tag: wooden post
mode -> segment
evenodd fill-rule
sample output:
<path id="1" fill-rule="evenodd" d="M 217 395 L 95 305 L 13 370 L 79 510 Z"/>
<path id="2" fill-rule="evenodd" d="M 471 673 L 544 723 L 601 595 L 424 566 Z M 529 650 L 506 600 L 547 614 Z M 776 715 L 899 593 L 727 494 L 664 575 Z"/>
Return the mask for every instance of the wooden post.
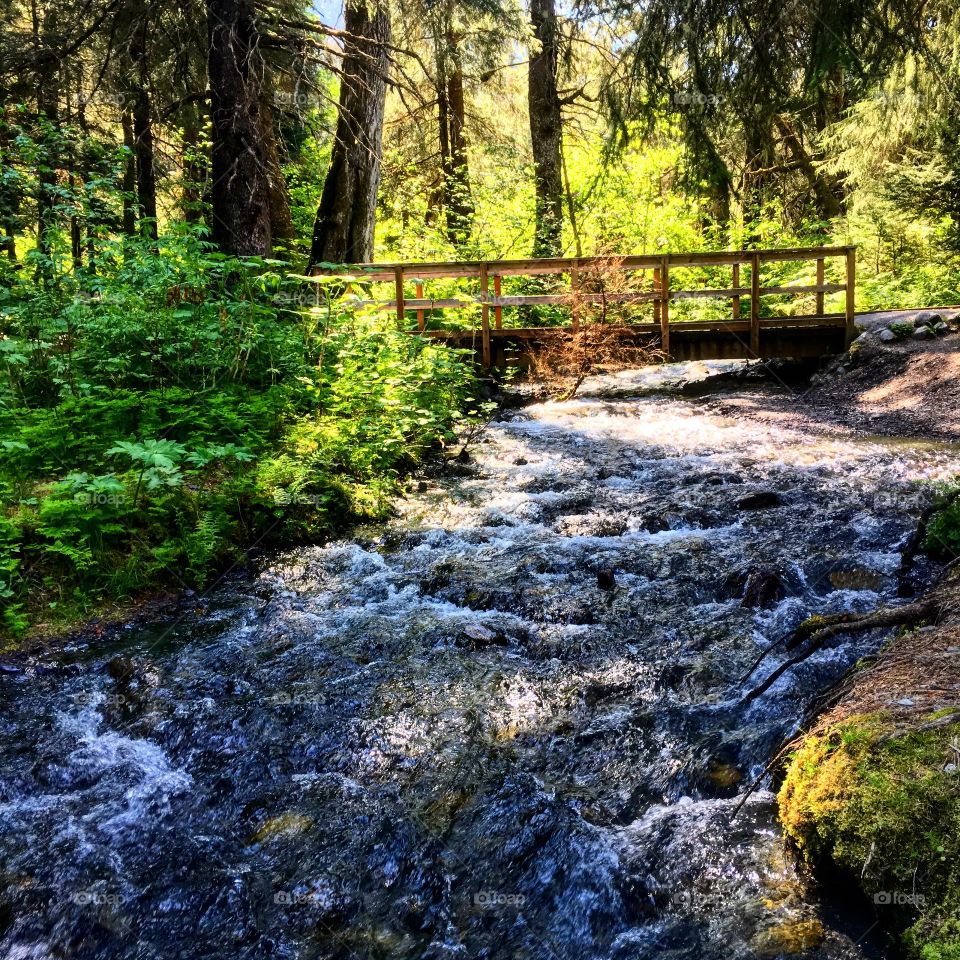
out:
<path id="1" fill-rule="evenodd" d="M 759 357 L 760 349 L 760 261 L 759 254 L 755 252 L 751 258 L 751 302 L 750 325 L 750 351 L 754 358 Z"/>
<path id="2" fill-rule="evenodd" d="M 654 268 L 653 273 L 653 282 L 654 292 L 656 296 L 654 300 L 654 323 L 658 325 L 661 321 L 661 272 L 660 268 Z"/>
<path id="3" fill-rule="evenodd" d="M 816 260 L 816 284 L 818 288 L 822 288 L 825 281 L 825 259 L 821 257 Z M 823 316 L 825 312 L 825 296 L 822 289 L 818 289 L 816 296 L 816 316 Z"/>
<path id="4" fill-rule="evenodd" d="M 856 314 L 855 303 L 856 275 L 856 247 L 848 247 L 846 255 L 846 307 L 845 311 L 846 321 L 846 342 L 848 346 L 856 336 L 855 318 Z"/>
<path id="5" fill-rule="evenodd" d="M 418 329 L 422 332 L 425 328 L 425 314 L 423 309 L 417 309 L 417 319 Z M 422 281 L 417 281 L 415 288 L 416 296 L 417 299 L 423 299 L 424 287 Z"/>
<path id="6" fill-rule="evenodd" d="M 741 298 L 738 294 L 733 296 L 732 301 L 732 314 L 733 320 L 739 320 L 741 316 Z M 733 264 L 732 273 L 732 285 L 735 289 L 740 287 L 740 263 L 738 262 Z"/>
<path id="7" fill-rule="evenodd" d="M 498 331 L 502 329 L 502 306 L 498 305 L 494 309 L 495 327 Z M 494 294 L 497 299 L 499 299 L 501 295 L 501 277 L 498 273 L 493 276 Z"/>
<path id="8" fill-rule="evenodd" d="M 403 277 L 403 267 L 398 265 L 395 269 L 395 291 L 396 311 L 400 329 L 403 329 L 405 325 L 405 307 Z"/>
<path id="9" fill-rule="evenodd" d="M 484 369 L 489 369 L 491 365 L 491 343 L 489 317 L 489 287 L 488 264 L 480 264 L 481 311 L 482 343 L 482 361 Z"/>
<path id="10" fill-rule="evenodd" d="M 661 349 L 668 359 L 670 355 L 669 328 L 669 304 L 670 292 L 669 269 L 669 254 L 661 257 L 660 276 L 661 282 L 660 317 L 661 339 Z"/>
<path id="11" fill-rule="evenodd" d="M 579 278 L 579 270 L 575 261 L 571 266 L 570 271 L 571 293 L 571 327 L 573 332 L 579 331 L 579 304 L 578 300 Z"/>

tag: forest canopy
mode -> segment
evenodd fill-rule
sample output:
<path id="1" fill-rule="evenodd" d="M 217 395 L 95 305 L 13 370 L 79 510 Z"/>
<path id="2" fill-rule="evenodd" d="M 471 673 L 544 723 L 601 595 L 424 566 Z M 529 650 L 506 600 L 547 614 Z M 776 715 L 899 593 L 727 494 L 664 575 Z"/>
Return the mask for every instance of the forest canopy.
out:
<path id="1" fill-rule="evenodd" d="M 544 255 L 731 247 L 833 237 L 859 244 L 872 273 L 925 294 L 951 292 L 946 260 L 960 243 L 957 232 L 958 11 L 949 2 L 683 2 L 581 2 L 561 7 L 553 0 L 351 1 L 327 23 L 309 6 L 283 0 L 150 1 L 94 0 L 4 3 L 0 207 L 4 250 L 11 260 L 55 254 L 79 269 L 96 261 L 104 245 L 123 235 L 154 235 L 177 224 L 197 225 L 225 254 L 280 256 L 297 264 L 401 258 Z"/>

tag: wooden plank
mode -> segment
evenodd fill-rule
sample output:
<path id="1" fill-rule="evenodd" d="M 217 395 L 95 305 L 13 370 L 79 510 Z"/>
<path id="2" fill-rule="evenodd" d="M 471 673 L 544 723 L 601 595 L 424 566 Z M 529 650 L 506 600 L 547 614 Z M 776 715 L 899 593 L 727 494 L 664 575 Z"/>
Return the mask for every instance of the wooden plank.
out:
<path id="1" fill-rule="evenodd" d="M 752 289 L 748 287 L 734 287 L 732 288 L 706 289 L 700 290 L 672 290 L 670 293 L 670 300 L 711 298 L 729 298 L 749 295 Z"/>
<path id="2" fill-rule="evenodd" d="M 494 295 L 496 301 L 501 297 L 501 285 L 502 283 L 501 276 L 499 273 L 494 275 L 493 279 L 494 287 Z M 495 327 L 498 330 L 502 329 L 502 306 L 498 305 L 494 309 Z"/>
<path id="3" fill-rule="evenodd" d="M 481 318 L 483 367 L 487 369 L 491 368 L 491 343 L 489 317 L 489 281 L 487 264 L 481 265 L 480 280 Z"/>
<path id="4" fill-rule="evenodd" d="M 397 265 L 394 270 L 395 278 L 395 306 L 397 317 L 402 327 L 404 320 L 405 309 L 404 302 L 404 269 L 402 265 Z"/>
<path id="5" fill-rule="evenodd" d="M 732 298 L 732 315 L 735 320 L 739 319 L 741 315 L 741 294 L 734 294 Z M 740 289 L 740 263 L 737 262 L 732 265 L 732 285 L 734 289 Z"/>
<path id="6" fill-rule="evenodd" d="M 395 276 L 396 266 L 401 266 L 410 280 L 441 277 L 456 278 L 479 276 L 483 264 L 479 261 L 449 261 L 445 262 L 430 262 L 346 264 L 327 270 L 315 269 L 311 277 L 304 277 L 306 281 L 323 276 L 351 276 L 359 280 L 375 282 L 388 281 Z M 569 273 L 572 266 L 579 264 L 581 270 L 597 267 L 608 269 L 615 264 L 622 270 L 655 269 L 662 260 L 662 255 L 630 255 L 621 257 L 553 258 L 533 258 L 496 261 L 496 269 L 503 275 L 533 275 L 547 273 Z M 755 252 L 763 263 L 847 256 L 848 247 L 812 247 L 808 248 L 787 248 L 756 251 L 718 251 L 668 254 L 673 268 L 679 268 L 749 262 Z"/>
<path id="7" fill-rule="evenodd" d="M 846 288 L 845 284 L 819 284 L 804 286 L 791 286 L 761 287 L 760 295 L 786 295 L 817 294 L 822 298 L 823 293 L 843 292 Z M 823 312 L 818 299 L 818 312 Z"/>
<path id="8" fill-rule="evenodd" d="M 654 306 L 654 323 L 659 326 L 661 319 L 661 302 L 660 298 L 661 292 L 661 271 L 659 265 L 654 270 L 653 274 Z"/>
<path id="9" fill-rule="evenodd" d="M 670 325 L 670 338 L 676 344 L 680 339 L 691 338 L 709 340 L 711 336 L 733 334 L 738 335 L 749 334 L 751 326 L 749 318 L 736 321 L 673 321 Z M 843 331 L 845 327 L 845 314 L 834 315 L 761 318 L 760 326 L 763 331 L 786 332 L 804 330 L 812 335 L 820 331 Z M 572 333 L 572 326 L 558 327 L 506 328 L 491 331 L 491 340 L 534 340 L 559 333 Z M 605 326 L 612 332 L 619 332 L 627 336 L 652 336 L 661 333 L 661 325 L 652 323 L 631 323 Z M 475 331 L 467 329 L 457 330 L 427 330 L 424 335 L 432 338 L 471 341 L 475 336 Z M 409 330 L 410 334 L 418 334 L 417 330 Z"/>
<path id="10" fill-rule="evenodd" d="M 668 255 L 664 255 L 661 259 L 660 267 L 661 277 L 661 312 L 660 316 L 661 348 L 666 357 L 670 356 L 669 308 L 670 300 L 670 259 Z"/>
<path id="11" fill-rule="evenodd" d="M 459 309 L 478 306 L 479 300 L 473 297 L 461 297 L 459 298 L 442 298 L 438 299 L 422 298 L 404 298 L 403 303 L 404 311 L 452 309 Z M 355 302 L 356 307 L 374 307 L 379 310 L 388 311 L 395 311 L 398 303 L 394 298 L 390 300 L 360 300 Z"/>
<path id="12" fill-rule="evenodd" d="M 825 258 L 819 257 L 816 262 L 816 285 L 819 288 L 823 288 L 825 281 Z M 816 302 L 816 312 L 821 315 L 825 309 L 825 302 L 824 291 L 818 288 Z"/>
<path id="13" fill-rule="evenodd" d="M 579 331 L 579 304 L 578 300 L 579 296 L 579 269 L 575 262 L 570 271 L 571 293 L 571 327 L 573 331 Z"/>
<path id="14" fill-rule="evenodd" d="M 856 247 L 848 247 L 846 251 L 846 291 L 845 312 L 846 342 L 848 346 L 856 336 L 855 318 L 856 314 L 855 298 L 856 278 Z"/>
<path id="15" fill-rule="evenodd" d="M 750 352 L 754 357 L 758 357 L 760 352 L 760 259 L 759 254 L 755 252 L 751 256 L 750 335 Z"/>
<path id="16" fill-rule="evenodd" d="M 423 308 L 417 310 L 417 319 L 418 329 L 422 332 L 425 328 L 425 314 Z M 422 281 L 418 280 L 415 285 L 416 298 L 419 300 L 423 299 L 424 286 Z"/>

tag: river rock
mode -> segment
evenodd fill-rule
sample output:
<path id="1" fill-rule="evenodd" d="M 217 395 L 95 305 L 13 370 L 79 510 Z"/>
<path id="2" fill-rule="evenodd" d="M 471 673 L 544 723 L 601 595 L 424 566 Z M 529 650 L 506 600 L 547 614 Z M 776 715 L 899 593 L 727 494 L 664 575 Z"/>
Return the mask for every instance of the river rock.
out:
<path id="1" fill-rule="evenodd" d="M 599 589 L 609 592 L 615 590 L 617 585 L 614 571 L 607 569 L 602 569 L 597 572 L 597 585 Z"/>
<path id="2" fill-rule="evenodd" d="M 932 325 L 934 323 L 939 321 L 941 317 L 928 311 L 922 311 L 915 316 L 913 320 L 913 324 L 915 328 L 919 328 Z"/>
<path id="3" fill-rule="evenodd" d="M 491 629 L 479 623 L 471 623 L 462 628 L 461 635 L 456 641 L 457 645 L 471 649 L 477 650 L 492 646 L 507 646 L 507 639 L 503 633 Z"/>
<path id="4" fill-rule="evenodd" d="M 886 343 L 892 342 L 896 340 L 896 335 L 890 328 L 886 328 L 880 331 L 879 336 L 879 341 Z"/>
<path id="5" fill-rule="evenodd" d="M 109 661 L 106 666 L 106 671 L 111 678 L 118 681 L 128 682 L 133 679 L 135 671 L 135 667 L 131 658 L 122 656 L 116 656 Z"/>
<path id="6" fill-rule="evenodd" d="M 933 332 L 939 336 L 943 336 L 948 334 L 952 331 L 950 326 L 947 322 L 941 321 L 933 325 Z"/>
<path id="7" fill-rule="evenodd" d="M 934 331 L 928 326 L 922 326 L 916 328 L 913 333 L 913 339 L 922 340 L 928 340 L 934 338 Z"/>
<path id="8" fill-rule="evenodd" d="M 750 572 L 747 578 L 741 603 L 742 607 L 767 609 L 776 605 L 786 594 L 786 586 L 780 573 L 774 568 L 761 568 Z"/>
<path id="9" fill-rule="evenodd" d="M 738 509 L 747 510 L 764 509 L 783 505 L 784 501 L 780 494 L 769 490 L 764 490 L 749 494 L 741 498 L 737 503 Z"/>

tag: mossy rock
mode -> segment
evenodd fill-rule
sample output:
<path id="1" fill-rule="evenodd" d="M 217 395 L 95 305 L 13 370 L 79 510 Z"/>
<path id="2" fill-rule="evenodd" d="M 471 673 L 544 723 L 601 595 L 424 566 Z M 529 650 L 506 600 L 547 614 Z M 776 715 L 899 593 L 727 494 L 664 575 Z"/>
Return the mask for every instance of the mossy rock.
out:
<path id="1" fill-rule="evenodd" d="M 314 821 L 308 816 L 290 811 L 268 819 L 253 835 L 250 842 L 258 844 L 271 841 L 285 837 L 295 836 L 306 832 L 313 827 Z"/>
<path id="2" fill-rule="evenodd" d="M 807 738 L 792 758 L 778 798 L 784 828 L 810 862 L 829 859 L 860 882 L 866 894 L 876 902 L 878 911 L 895 929 L 910 926 L 904 941 L 911 955 L 926 960 L 960 960 L 960 780 L 954 764 L 960 739 L 960 723 L 897 735 L 891 718 L 881 713 L 849 718 Z M 937 715 L 917 720 L 917 728 Z"/>
<path id="3" fill-rule="evenodd" d="M 819 920 L 813 919 L 784 921 L 761 931 L 751 940 L 751 946 L 758 957 L 770 958 L 800 955 L 820 946 L 825 936 L 823 925 Z"/>
<path id="4" fill-rule="evenodd" d="M 910 322 L 895 322 L 890 324 L 889 328 L 894 334 L 897 340 L 902 340 L 912 337 L 914 330 L 914 324 Z"/>

